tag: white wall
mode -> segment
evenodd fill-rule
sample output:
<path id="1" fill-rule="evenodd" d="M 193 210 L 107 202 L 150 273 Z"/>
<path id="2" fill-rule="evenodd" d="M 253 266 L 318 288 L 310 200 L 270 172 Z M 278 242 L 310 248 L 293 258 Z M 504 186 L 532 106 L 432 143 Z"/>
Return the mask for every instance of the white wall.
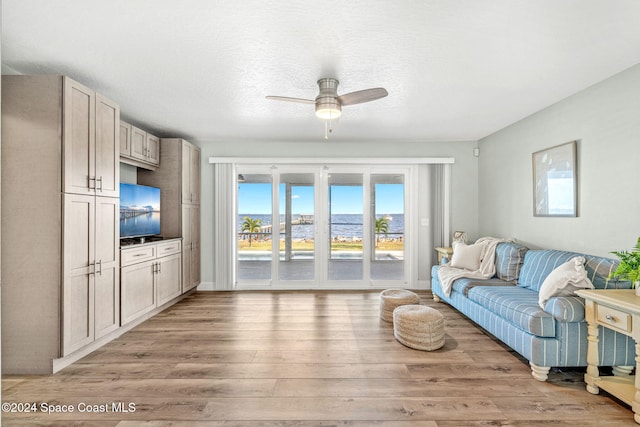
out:
<path id="1" fill-rule="evenodd" d="M 195 141 L 202 149 L 202 227 L 201 236 L 202 282 L 214 282 L 213 259 L 213 214 L 215 207 L 213 201 L 213 166 L 208 163 L 208 157 L 238 156 L 263 157 L 414 157 L 455 157 L 455 163 L 452 169 L 452 185 L 454 189 L 452 196 L 452 228 L 466 230 L 470 237 L 477 235 L 477 158 L 472 154 L 477 142 L 417 142 L 395 143 L 373 142 L 343 143 L 336 142 L 300 143 L 287 143 L 246 141 L 222 142 L 209 142 Z"/>
<path id="2" fill-rule="evenodd" d="M 631 248 L 640 234 L 640 116 L 640 64 L 576 94 L 479 141 L 479 234 L 507 237 L 514 237 L 530 247 L 566 249 L 590 254 L 608 256 L 610 251 Z M 579 216 L 575 218 L 546 218 L 533 216 L 532 152 L 550 147 L 578 139 L 578 202 Z"/>

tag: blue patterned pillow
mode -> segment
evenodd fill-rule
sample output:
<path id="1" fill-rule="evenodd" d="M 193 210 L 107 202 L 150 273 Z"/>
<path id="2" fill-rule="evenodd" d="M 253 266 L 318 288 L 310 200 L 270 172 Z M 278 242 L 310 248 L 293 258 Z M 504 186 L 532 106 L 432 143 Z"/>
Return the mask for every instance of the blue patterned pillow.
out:
<path id="1" fill-rule="evenodd" d="M 497 245 L 496 250 L 496 275 L 498 278 L 511 283 L 517 283 L 521 267 L 524 261 L 525 253 L 527 252 L 528 248 L 522 245 L 515 243 L 502 242 Z"/>

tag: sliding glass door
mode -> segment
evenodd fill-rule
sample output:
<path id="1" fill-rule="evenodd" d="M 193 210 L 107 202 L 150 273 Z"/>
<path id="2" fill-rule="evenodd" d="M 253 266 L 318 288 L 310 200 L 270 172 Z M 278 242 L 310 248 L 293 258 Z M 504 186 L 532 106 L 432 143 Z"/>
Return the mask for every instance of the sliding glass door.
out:
<path id="1" fill-rule="evenodd" d="M 358 166 L 273 166 L 261 169 L 238 165 L 237 170 L 237 222 L 236 281 L 239 286 L 291 288 L 322 288 L 343 289 L 406 285 L 408 273 L 407 227 L 410 222 L 406 208 L 407 180 L 410 168 L 389 168 Z"/>

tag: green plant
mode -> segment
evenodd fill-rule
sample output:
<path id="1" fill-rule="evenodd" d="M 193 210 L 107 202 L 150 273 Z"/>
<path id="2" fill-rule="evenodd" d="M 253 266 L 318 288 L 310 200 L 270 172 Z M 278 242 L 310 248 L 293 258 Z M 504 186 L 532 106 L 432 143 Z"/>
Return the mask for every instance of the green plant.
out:
<path id="1" fill-rule="evenodd" d="M 609 277 L 618 278 L 624 280 L 632 281 L 634 288 L 640 280 L 640 236 L 632 251 L 623 250 L 623 251 L 610 252 L 620 258 L 620 263 L 616 269 L 611 273 Z"/>
<path id="2" fill-rule="evenodd" d="M 261 219 L 254 219 L 250 217 L 246 216 L 243 219 L 242 227 L 242 231 L 246 231 L 249 232 L 249 246 L 252 247 L 252 241 L 253 233 L 257 233 L 261 231 L 262 221 Z"/>
<path id="3" fill-rule="evenodd" d="M 389 219 L 386 217 L 380 217 L 375 220 L 376 241 L 376 248 L 379 244 L 380 240 L 380 233 L 384 233 L 386 237 L 389 229 Z"/>

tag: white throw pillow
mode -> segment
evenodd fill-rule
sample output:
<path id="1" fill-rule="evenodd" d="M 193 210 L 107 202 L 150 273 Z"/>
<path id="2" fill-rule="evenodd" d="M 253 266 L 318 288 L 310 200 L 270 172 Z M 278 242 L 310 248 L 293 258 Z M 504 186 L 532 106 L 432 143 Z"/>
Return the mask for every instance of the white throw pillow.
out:
<path id="1" fill-rule="evenodd" d="M 484 245 L 482 244 L 467 245 L 458 241 L 453 248 L 453 253 L 450 265 L 452 267 L 475 271 L 479 269 L 481 260 L 482 252 Z"/>
<path id="2" fill-rule="evenodd" d="M 539 306 L 544 309 L 545 305 L 550 298 L 556 296 L 570 296 L 574 295 L 575 290 L 582 289 L 593 289 L 594 287 L 588 276 L 584 267 L 585 257 L 578 256 L 557 267 L 547 276 L 542 285 L 539 292 Z"/>

